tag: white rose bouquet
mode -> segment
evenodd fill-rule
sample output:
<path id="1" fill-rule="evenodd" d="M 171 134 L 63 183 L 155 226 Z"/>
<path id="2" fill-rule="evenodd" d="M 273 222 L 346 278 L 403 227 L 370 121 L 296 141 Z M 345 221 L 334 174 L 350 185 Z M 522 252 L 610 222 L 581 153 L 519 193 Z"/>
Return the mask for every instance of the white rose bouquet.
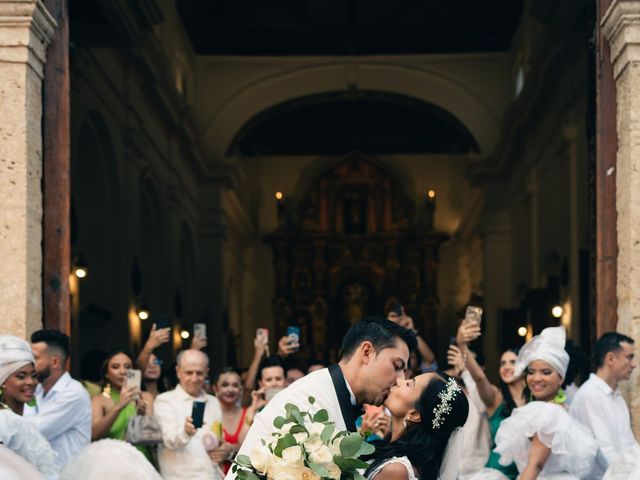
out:
<path id="1" fill-rule="evenodd" d="M 360 434 L 346 431 L 335 432 L 335 424 L 331 422 L 325 409 L 314 411 L 315 398 L 309 397 L 310 408 L 305 412 L 292 403 L 285 404 L 285 415 L 274 418 L 273 424 L 276 430 L 271 438 L 263 439 L 260 445 L 254 448 L 249 455 L 238 455 L 232 464 L 232 470 L 240 480 L 365 480 L 358 470 L 367 468 L 368 464 L 358 457 L 374 453 L 374 446 L 366 442 Z"/>

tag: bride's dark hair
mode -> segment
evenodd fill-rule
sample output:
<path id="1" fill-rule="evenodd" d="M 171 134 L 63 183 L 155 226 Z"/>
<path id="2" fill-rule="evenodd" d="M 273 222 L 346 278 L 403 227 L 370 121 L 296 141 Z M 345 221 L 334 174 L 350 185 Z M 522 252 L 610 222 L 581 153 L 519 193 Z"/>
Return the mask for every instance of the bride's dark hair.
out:
<path id="1" fill-rule="evenodd" d="M 434 409 L 442 402 L 438 395 L 447 389 L 447 383 L 440 378 L 433 378 L 421 394 L 414 407 L 420 414 L 421 421 L 416 423 L 409 423 L 400 437 L 394 441 L 381 445 L 376 443 L 376 450 L 373 456 L 374 460 L 367 470 L 366 474 L 372 471 L 379 465 L 389 458 L 406 456 L 413 467 L 417 469 L 420 480 L 436 480 L 439 474 L 442 461 L 451 433 L 458 427 L 463 426 L 467 419 L 469 407 L 467 397 L 461 390 L 457 391 L 450 403 L 450 412 L 444 414 L 442 422 L 438 428 L 433 428 Z"/>

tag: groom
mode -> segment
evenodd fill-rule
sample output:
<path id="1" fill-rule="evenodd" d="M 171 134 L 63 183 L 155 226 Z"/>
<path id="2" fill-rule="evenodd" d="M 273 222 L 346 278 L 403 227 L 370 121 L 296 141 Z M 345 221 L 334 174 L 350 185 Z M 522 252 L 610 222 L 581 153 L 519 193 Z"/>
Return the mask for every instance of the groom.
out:
<path id="1" fill-rule="evenodd" d="M 416 348 L 416 338 L 414 333 L 382 317 L 368 317 L 354 324 L 344 337 L 341 350 L 342 354 L 339 364 L 312 373 L 297 381 L 274 397 L 262 411 L 255 416 L 254 421 L 238 453 L 248 455 L 255 446 L 259 445 L 262 438 L 269 437 L 274 430 L 273 421 L 276 416 L 283 416 L 285 403 L 292 403 L 303 409 L 308 405 L 308 397 L 313 396 L 316 401 L 315 406 L 319 409 L 326 408 L 330 420 L 335 422 L 336 431 L 347 430 L 356 431 L 355 422 L 359 415 L 363 403 L 379 406 L 385 401 L 391 387 L 395 386 L 398 380 L 404 380 L 404 372 L 407 367 L 410 351 Z M 232 480 L 236 477 L 230 470 L 225 480 Z"/>

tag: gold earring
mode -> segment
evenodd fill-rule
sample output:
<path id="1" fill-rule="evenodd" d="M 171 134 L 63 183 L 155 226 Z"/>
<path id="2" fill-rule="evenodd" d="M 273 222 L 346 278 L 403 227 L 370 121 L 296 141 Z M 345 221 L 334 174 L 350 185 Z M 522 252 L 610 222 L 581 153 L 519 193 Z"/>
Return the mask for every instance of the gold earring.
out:
<path id="1" fill-rule="evenodd" d="M 106 382 L 103 388 L 102 395 L 103 396 L 106 398 L 111 398 L 111 387 L 110 383 Z"/>

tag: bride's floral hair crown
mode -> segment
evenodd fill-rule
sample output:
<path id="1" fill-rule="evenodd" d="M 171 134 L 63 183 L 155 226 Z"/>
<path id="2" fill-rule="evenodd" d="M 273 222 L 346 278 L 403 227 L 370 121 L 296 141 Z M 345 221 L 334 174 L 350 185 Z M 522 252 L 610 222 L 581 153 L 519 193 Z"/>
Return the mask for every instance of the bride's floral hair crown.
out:
<path id="1" fill-rule="evenodd" d="M 434 416 L 432 422 L 432 428 L 435 430 L 442 426 L 445 420 L 445 416 L 450 413 L 452 409 L 451 404 L 457 393 L 461 391 L 461 390 L 454 378 L 449 378 L 445 389 L 438 394 L 440 401 L 437 406 L 433 410 Z"/>

